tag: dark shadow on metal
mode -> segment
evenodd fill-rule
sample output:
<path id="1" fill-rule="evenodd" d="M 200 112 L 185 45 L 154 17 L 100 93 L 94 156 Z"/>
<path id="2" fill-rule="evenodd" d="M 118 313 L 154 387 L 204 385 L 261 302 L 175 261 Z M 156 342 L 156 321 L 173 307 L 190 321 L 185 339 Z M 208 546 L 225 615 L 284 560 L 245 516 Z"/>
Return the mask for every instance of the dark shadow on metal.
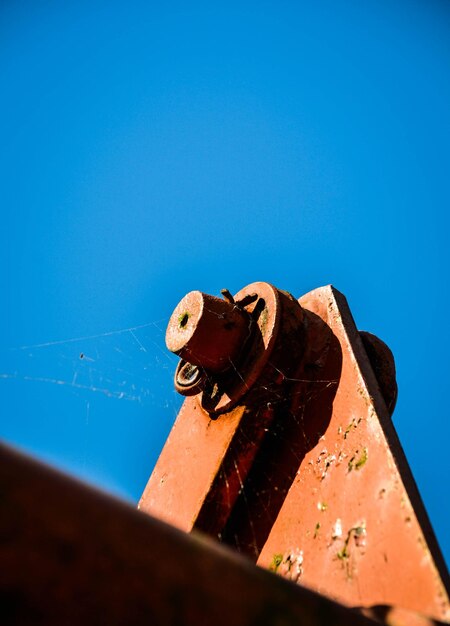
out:
<path id="1" fill-rule="evenodd" d="M 265 543 L 289 489 L 297 473 L 298 468 L 306 453 L 315 447 L 327 428 L 332 414 L 333 402 L 340 378 L 342 362 L 342 352 L 339 342 L 320 318 L 312 313 L 308 313 L 310 320 L 319 336 L 326 337 L 326 345 L 320 353 L 321 362 L 313 361 L 302 365 L 297 374 L 292 377 L 291 388 L 279 402 L 270 402 L 269 408 L 274 411 L 274 418 L 255 459 L 254 463 L 221 536 L 221 541 L 256 560 Z M 242 427 L 245 431 L 245 420 Z"/>

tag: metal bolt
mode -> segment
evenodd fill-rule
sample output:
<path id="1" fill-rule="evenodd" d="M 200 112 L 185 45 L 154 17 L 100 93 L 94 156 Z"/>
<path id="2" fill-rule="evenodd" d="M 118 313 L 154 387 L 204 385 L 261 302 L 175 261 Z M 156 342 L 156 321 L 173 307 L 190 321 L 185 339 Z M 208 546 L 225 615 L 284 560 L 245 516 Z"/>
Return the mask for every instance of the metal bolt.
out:
<path id="1" fill-rule="evenodd" d="M 198 291 L 192 291 L 185 296 L 176 307 L 169 321 L 166 333 L 166 344 L 169 350 L 173 352 L 189 363 L 213 372 L 222 372 L 231 366 L 232 362 L 236 360 L 249 333 L 251 319 L 247 312 L 232 302 L 211 296 Z"/>

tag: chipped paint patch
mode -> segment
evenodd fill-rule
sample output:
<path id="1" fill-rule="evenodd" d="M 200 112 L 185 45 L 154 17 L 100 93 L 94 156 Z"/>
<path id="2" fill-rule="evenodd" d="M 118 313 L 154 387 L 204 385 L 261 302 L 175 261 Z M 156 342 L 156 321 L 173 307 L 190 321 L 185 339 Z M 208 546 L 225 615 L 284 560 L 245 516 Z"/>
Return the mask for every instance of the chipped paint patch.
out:
<path id="1" fill-rule="evenodd" d="M 303 550 L 297 548 L 290 550 L 284 555 L 280 553 L 274 554 L 269 569 L 293 582 L 297 582 L 303 573 L 303 565 L 304 559 Z"/>
<path id="2" fill-rule="evenodd" d="M 335 540 L 340 537 L 342 536 L 342 526 L 341 519 L 337 518 L 332 528 L 332 539 Z"/>
<path id="3" fill-rule="evenodd" d="M 323 480 L 326 476 L 329 469 L 332 463 L 336 460 L 336 456 L 334 454 L 332 455 L 328 455 L 324 460 L 324 468 L 321 476 L 321 480 Z"/>
<path id="4" fill-rule="evenodd" d="M 366 546 L 366 537 L 367 533 L 365 525 L 365 521 L 361 523 L 350 528 L 345 539 L 343 547 L 338 551 L 336 555 L 339 560 L 347 560 L 350 556 L 350 541 L 353 535 L 354 541 L 354 545 L 359 548 L 362 548 Z"/>
<path id="5" fill-rule="evenodd" d="M 269 570 L 276 572 L 277 572 L 279 567 L 281 564 L 283 560 L 283 554 L 279 553 L 273 555 L 271 563 L 269 565 Z"/>
<path id="6" fill-rule="evenodd" d="M 353 469 L 358 470 L 362 468 L 366 463 L 368 459 L 368 452 L 367 448 L 363 448 L 362 453 L 361 451 L 360 455 L 358 449 L 356 452 L 351 458 L 348 463 L 348 470 L 350 473 Z M 359 455 L 357 459 L 357 454 Z"/>

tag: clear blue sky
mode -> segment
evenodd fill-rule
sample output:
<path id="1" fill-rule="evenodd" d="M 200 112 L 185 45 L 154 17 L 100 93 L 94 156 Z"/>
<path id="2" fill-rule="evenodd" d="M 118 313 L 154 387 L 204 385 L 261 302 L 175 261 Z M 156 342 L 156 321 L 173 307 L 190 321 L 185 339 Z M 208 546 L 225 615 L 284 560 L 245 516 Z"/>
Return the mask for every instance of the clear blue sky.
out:
<path id="1" fill-rule="evenodd" d="M 8 1 L 0 3 L 0 137 L 1 269 L 0 351 L 1 431 L 3 438 L 106 489 L 133 500 L 139 497 L 181 404 L 171 385 L 175 359 L 164 350 L 164 327 L 174 305 L 191 288 L 216 293 L 225 286 L 233 292 L 256 280 L 268 281 L 297 295 L 330 282 L 346 294 L 359 327 L 376 333 L 390 345 L 396 356 L 400 394 L 394 421 L 446 557 L 450 560 L 448 462 L 450 425 L 447 394 L 449 375 L 448 289 L 450 178 L 450 11 L 448 3 L 435 1 L 199 2 L 186 3 Z"/>

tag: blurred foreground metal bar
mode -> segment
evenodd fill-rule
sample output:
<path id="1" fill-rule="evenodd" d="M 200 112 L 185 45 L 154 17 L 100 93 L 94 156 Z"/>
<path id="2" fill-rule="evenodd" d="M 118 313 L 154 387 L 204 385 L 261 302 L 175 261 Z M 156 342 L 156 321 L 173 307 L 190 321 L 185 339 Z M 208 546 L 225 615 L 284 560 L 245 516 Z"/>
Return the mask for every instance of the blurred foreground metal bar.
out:
<path id="1" fill-rule="evenodd" d="M 174 626 L 300 626 L 368 626 L 376 622 L 361 614 L 295 585 L 256 566 L 248 560 L 200 535 L 187 535 L 157 520 L 136 511 L 126 504 L 79 483 L 0 444 L 0 620 L 1 624 L 61 626 L 86 624 Z"/>
<path id="2" fill-rule="evenodd" d="M 188 532 L 199 529 L 291 581 L 315 590 L 350 606 L 389 605 L 395 613 L 421 612 L 435 619 L 450 619 L 448 573 L 419 494 L 391 420 L 397 392 L 393 357 L 387 345 L 369 333 L 358 333 L 345 297 L 331 286 L 316 289 L 298 300 L 266 283 L 253 283 L 234 296 L 224 290 L 224 302 L 209 306 L 210 296 L 193 291 L 180 302 L 169 323 L 166 338 L 168 347 L 182 357 L 175 379 L 175 388 L 187 397 L 142 497 L 139 508 Z"/>

